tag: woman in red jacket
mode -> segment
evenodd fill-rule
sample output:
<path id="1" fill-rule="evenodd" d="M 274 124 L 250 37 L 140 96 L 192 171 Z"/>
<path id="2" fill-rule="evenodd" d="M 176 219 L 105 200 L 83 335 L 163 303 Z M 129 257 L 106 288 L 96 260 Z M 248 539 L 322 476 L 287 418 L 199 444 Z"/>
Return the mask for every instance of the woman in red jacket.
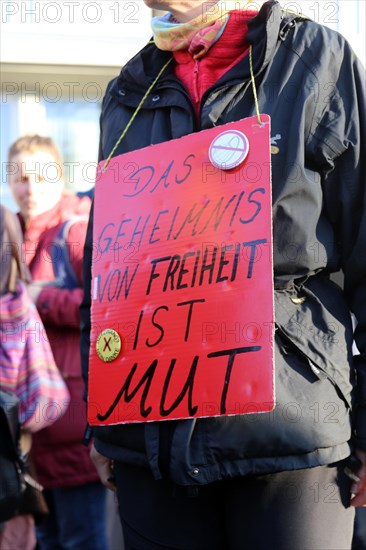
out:
<path id="1" fill-rule="evenodd" d="M 65 192 L 62 174 L 62 160 L 56 146 L 50 138 L 33 135 L 18 139 L 9 149 L 9 184 L 20 211 L 19 215 L 24 235 L 23 259 L 29 268 L 33 281 L 30 286 L 30 292 L 45 326 L 47 334 L 39 334 L 34 337 L 48 337 L 56 362 L 67 384 L 70 394 L 70 403 L 67 412 L 51 426 L 33 435 L 32 457 L 40 483 L 45 487 L 46 498 L 51 512 L 47 522 L 38 528 L 37 534 L 40 550 L 47 550 L 51 548 L 101 550 L 107 549 L 105 530 L 105 490 L 99 481 L 97 472 L 90 459 L 88 449 L 82 442 L 85 425 L 85 409 L 79 352 L 79 307 L 82 297 L 82 259 L 86 228 L 86 219 L 90 206 L 89 198 L 79 199 L 76 195 Z M 70 289 L 54 275 L 64 268 L 62 257 L 67 246 L 68 267 L 74 272 L 75 282 Z M 60 239 L 60 232 L 67 220 L 71 220 L 65 243 Z M 54 410 L 57 416 L 57 403 Z"/>

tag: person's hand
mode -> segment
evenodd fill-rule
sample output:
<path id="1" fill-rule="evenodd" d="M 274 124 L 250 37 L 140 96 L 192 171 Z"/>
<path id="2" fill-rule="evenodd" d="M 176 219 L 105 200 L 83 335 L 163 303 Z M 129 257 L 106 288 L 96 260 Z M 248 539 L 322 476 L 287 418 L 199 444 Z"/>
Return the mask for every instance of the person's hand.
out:
<path id="1" fill-rule="evenodd" d="M 356 450 L 356 454 L 358 458 L 361 462 L 361 466 L 357 473 L 356 473 L 359 478 L 359 482 L 354 482 L 351 489 L 352 496 L 351 501 L 351 506 L 358 507 L 366 507 L 366 451 Z"/>
<path id="2" fill-rule="evenodd" d="M 97 451 L 93 443 L 91 447 L 90 454 L 92 460 L 96 468 L 101 481 L 108 489 L 115 491 L 116 487 L 114 479 L 113 468 L 113 460 L 110 459 L 104 456 Z"/>

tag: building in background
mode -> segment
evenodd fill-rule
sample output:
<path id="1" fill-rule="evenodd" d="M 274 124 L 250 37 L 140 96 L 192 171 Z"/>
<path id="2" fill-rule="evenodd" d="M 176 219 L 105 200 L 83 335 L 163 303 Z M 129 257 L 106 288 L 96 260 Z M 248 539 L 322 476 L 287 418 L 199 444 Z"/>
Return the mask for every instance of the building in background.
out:
<path id="1" fill-rule="evenodd" d="M 99 136 L 99 117 L 101 102 L 107 83 L 120 72 L 121 66 L 141 48 L 151 36 L 150 23 L 151 14 L 142 1 L 115 1 L 106 0 L 95 2 L 87 0 L 69 1 L 1 0 L 1 128 L 0 155 L 2 171 L 1 184 L 1 200 L 10 207 L 14 207 L 6 182 L 7 164 L 7 150 L 10 144 L 22 134 L 35 132 L 52 137 L 59 146 L 65 160 L 65 174 L 69 186 L 77 191 L 89 189 L 94 182 Z"/>
<path id="2" fill-rule="evenodd" d="M 78 0 L 1 0 L 1 115 L 0 161 L 1 165 L 1 202 L 15 209 L 6 183 L 7 167 L 7 149 L 16 138 L 23 134 L 33 132 L 51 136 L 58 144 L 65 160 L 65 172 L 69 187 L 81 192 L 91 187 L 94 182 L 99 134 L 99 117 L 101 101 L 108 81 L 119 73 L 122 65 L 142 47 L 151 36 L 150 23 L 151 13 L 141 0 L 104 0 L 100 1 Z M 281 4 L 285 9 L 302 13 L 321 23 L 339 31 L 347 37 L 360 58 L 365 62 L 365 0 L 282 0 Z"/>

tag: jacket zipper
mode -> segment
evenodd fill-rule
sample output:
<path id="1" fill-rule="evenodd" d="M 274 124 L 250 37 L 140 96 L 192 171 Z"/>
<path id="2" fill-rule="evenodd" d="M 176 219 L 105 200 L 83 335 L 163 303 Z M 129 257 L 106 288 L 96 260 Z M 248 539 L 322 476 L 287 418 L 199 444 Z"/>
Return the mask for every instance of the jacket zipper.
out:
<path id="1" fill-rule="evenodd" d="M 197 60 L 195 60 L 195 64 L 193 77 L 193 81 L 195 100 L 196 105 L 199 101 L 198 81 L 199 65 L 199 61 Z"/>
<path id="2" fill-rule="evenodd" d="M 187 98 L 189 103 L 191 107 L 192 114 L 193 116 L 194 126 L 191 131 L 196 131 L 199 129 L 198 127 L 196 118 L 195 113 L 195 109 L 191 98 L 187 90 L 182 83 L 178 82 L 176 83 L 170 83 L 167 85 L 157 85 L 156 90 L 157 91 L 161 89 L 171 89 L 183 93 L 186 98 Z"/>

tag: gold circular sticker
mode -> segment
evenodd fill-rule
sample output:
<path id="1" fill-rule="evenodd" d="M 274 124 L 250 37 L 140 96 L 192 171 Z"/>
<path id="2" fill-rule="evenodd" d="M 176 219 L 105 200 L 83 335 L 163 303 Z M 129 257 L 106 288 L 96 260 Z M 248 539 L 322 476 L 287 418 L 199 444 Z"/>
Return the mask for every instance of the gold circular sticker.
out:
<path id="1" fill-rule="evenodd" d="M 106 329 L 99 334 L 96 344 L 96 350 L 99 357 L 102 361 L 106 362 L 110 362 L 117 358 L 121 350 L 122 346 L 121 339 L 119 335 L 115 330 L 111 329 Z"/>

